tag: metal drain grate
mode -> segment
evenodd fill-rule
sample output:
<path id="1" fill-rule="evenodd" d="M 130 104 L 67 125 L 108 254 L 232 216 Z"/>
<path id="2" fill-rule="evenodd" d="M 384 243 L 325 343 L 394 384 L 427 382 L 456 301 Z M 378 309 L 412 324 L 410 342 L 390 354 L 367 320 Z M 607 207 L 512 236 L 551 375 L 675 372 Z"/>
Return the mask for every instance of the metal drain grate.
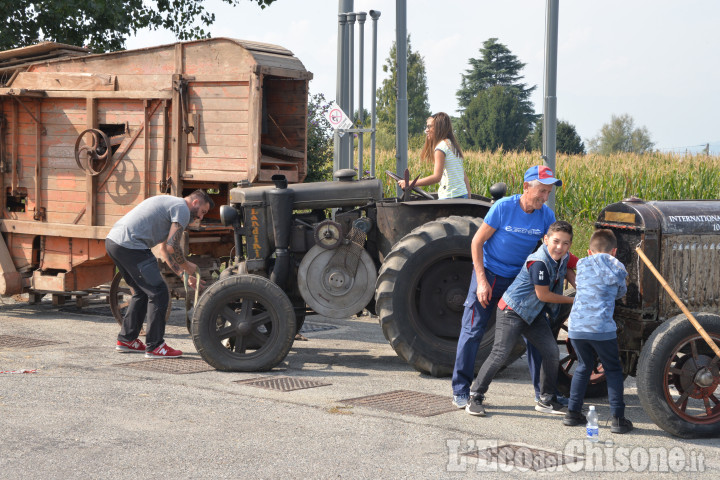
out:
<path id="1" fill-rule="evenodd" d="M 150 371 L 174 374 L 186 374 L 202 372 L 214 370 L 215 369 L 201 359 L 181 357 L 179 358 L 170 358 L 152 359 L 144 361 L 116 364 L 115 366 L 137 369 L 138 370 Z"/>
<path id="2" fill-rule="evenodd" d="M 331 383 L 294 377 L 281 376 L 283 377 L 263 377 L 236 381 L 235 383 L 252 386 L 272 390 L 277 390 L 285 392 L 291 391 L 331 385 Z"/>
<path id="3" fill-rule="evenodd" d="M 506 444 L 464 453 L 461 455 L 482 459 L 489 463 L 502 463 L 507 465 L 511 465 L 520 469 L 530 469 L 534 471 L 538 471 L 550 468 L 554 469 L 561 465 L 580 462 L 584 461 L 584 458 L 567 455 L 561 453 L 515 444 Z"/>
<path id="4" fill-rule="evenodd" d="M 62 342 L 22 337 L 7 335 L 0 335 L 0 347 L 15 348 L 22 348 L 35 347 L 66 343 L 68 342 Z"/>
<path id="5" fill-rule="evenodd" d="M 395 413 L 399 413 L 423 417 L 428 417 L 458 410 L 451 403 L 448 397 L 437 395 L 404 390 L 398 390 L 385 393 L 363 397 L 343 400 L 341 402 L 352 405 L 359 405 L 384 410 Z"/>
<path id="6" fill-rule="evenodd" d="M 332 325 L 319 323 L 309 322 L 305 322 L 302 327 L 300 331 L 302 333 L 306 333 L 326 331 L 329 330 L 336 329 L 339 327 Z"/>

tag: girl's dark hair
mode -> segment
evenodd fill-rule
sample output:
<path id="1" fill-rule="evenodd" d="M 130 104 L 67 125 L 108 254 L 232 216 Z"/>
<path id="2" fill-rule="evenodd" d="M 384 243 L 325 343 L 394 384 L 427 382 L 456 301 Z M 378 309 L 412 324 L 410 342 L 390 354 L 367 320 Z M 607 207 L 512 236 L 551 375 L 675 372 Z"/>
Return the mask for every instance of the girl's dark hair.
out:
<path id="1" fill-rule="evenodd" d="M 464 159 L 461 149 L 453 133 L 450 116 L 443 112 L 439 112 L 430 116 L 433 120 L 433 128 L 432 135 L 427 136 L 421 154 L 421 158 L 429 161 L 433 161 L 435 147 L 443 140 L 448 139 L 451 144 L 451 148 L 458 158 Z"/>

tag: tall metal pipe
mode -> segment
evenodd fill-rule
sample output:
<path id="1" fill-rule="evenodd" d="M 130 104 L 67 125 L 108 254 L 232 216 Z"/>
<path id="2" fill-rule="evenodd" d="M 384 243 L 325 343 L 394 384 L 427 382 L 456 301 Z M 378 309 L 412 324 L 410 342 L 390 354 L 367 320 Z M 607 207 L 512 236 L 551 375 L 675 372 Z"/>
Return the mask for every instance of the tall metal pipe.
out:
<path id="1" fill-rule="evenodd" d="M 543 139 L 543 158 L 545 165 L 555 172 L 556 148 L 557 104 L 556 90 L 557 76 L 557 56 L 558 32 L 559 0 L 547 0 L 546 17 L 545 71 L 544 100 Z M 553 188 L 547 203 L 549 207 L 554 209 L 555 203 L 555 192 Z"/>
<path id="2" fill-rule="evenodd" d="M 348 108 L 346 112 L 350 120 L 354 123 L 354 65 L 355 61 L 354 56 L 354 34 L 356 17 L 356 13 L 352 12 L 347 14 L 348 44 L 348 82 L 347 84 Z M 352 169 L 354 166 L 354 145 L 353 134 L 348 134 L 348 155 L 349 163 L 346 168 Z"/>
<path id="3" fill-rule="evenodd" d="M 347 112 L 347 87 L 348 75 L 347 73 L 348 65 L 346 52 L 347 48 L 347 18 L 346 14 L 353 11 L 354 7 L 354 0 L 338 0 L 338 38 L 337 61 L 337 74 L 336 101 L 343 111 Z M 349 163 L 347 146 L 348 136 L 344 135 L 341 137 L 335 132 L 334 143 L 334 171 L 341 169 L 348 168 Z"/>
<path id="4" fill-rule="evenodd" d="M 370 176 L 375 178 L 375 167 L 376 117 L 376 111 L 377 93 L 376 89 L 377 69 L 377 22 L 381 15 L 381 12 L 376 10 L 370 10 L 369 13 L 373 21 L 372 32 L 372 64 L 371 87 L 372 92 L 371 111 L 371 157 Z"/>
<path id="5" fill-rule="evenodd" d="M 407 29 L 406 25 L 407 17 L 407 0 L 396 0 L 396 29 L 397 81 L 396 122 L 396 144 L 397 148 L 396 159 L 397 173 L 401 175 L 407 167 L 408 131 L 408 111 L 407 88 Z M 396 190 L 399 197 L 402 193 L 402 189 L 397 185 Z"/>
<path id="6" fill-rule="evenodd" d="M 339 0 L 340 8 L 341 11 L 338 15 L 338 29 L 337 52 L 336 94 L 335 102 L 342 108 L 343 97 L 344 93 L 343 73 L 344 45 L 344 37 L 346 17 L 343 11 L 343 0 Z M 342 139 L 336 132 L 334 135 L 334 145 L 333 170 L 336 171 L 342 168 L 342 158 L 344 154 Z"/>
<path id="7" fill-rule="evenodd" d="M 357 13 L 357 18 L 359 26 L 359 56 L 358 61 L 359 65 L 358 92 L 359 97 L 358 104 L 358 123 L 360 128 L 364 128 L 364 107 L 363 100 L 364 78 L 364 26 L 367 14 L 364 12 Z M 363 147 L 364 133 L 360 133 L 358 136 L 358 179 L 362 179 L 364 171 L 363 160 Z"/>

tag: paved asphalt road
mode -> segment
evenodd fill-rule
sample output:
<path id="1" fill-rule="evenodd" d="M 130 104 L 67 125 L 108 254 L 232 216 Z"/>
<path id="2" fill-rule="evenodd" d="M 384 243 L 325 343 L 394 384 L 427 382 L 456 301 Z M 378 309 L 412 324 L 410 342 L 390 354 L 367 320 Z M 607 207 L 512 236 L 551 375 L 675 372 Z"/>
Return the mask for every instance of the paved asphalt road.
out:
<path id="1" fill-rule="evenodd" d="M 176 302 L 165 337 L 169 344 L 186 352 L 185 360 L 158 360 L 151 363 L 183 362 L 182 369 L 205 369 L 199 372 L 179 374 L 137 368 L 149 366 L 141 355 L 115 353 L 114 345 L 118 327 L 102 303 L 93 303 L 79 314 L 72 303 L 62 308 L 46 303 L 33 306 L 4 302 L 0 307 L 0 371 L 36 369 L 36 373 L 0 375 L 0 479 L 137 478 L 270 478 L 434 478 L 559 477 L 554 461 L 565 461 L 559 472 L 589 478 L 626 478 L 635 474 L 657 478 L 717 478 L 720 471 L 719 439 L 684 440 L 671 437 L 652 423 L 640 407 L 632 377 L 626 381 L 627 415 L 638 427 L 630 435 L 611 435 L 605 424 L 609 411 L 606 398 L 595 400 L 601 419 L 601 443 L 593 447 L 583 442 L 584 428 L 562 426 L 561 418 L 540 414 L 533 410 L 533 392 L 523 358 L 498 375 L 487 396 L 488 417 L 476 418 L 450 407 L 450 379 L 423 376 L 401 361 L 386 342 L 375 317 L 338 320 L 308 316 L 304 333 L 308 341 L 297 341 L 285 362 L 270 373 L 226 373 L 210 370 L 200 359 L 184 327 L 184 312 Z M 317 386 L 289 391 L 261 388 L 246 382 L 265 377 L 274 385 Z M 353 399 L 380 394 L 386 410 Z M 492 448 L 505 445 L 506 461 L 492 461 Z M 39 346 L 39 341 L 59 342 Z"/>

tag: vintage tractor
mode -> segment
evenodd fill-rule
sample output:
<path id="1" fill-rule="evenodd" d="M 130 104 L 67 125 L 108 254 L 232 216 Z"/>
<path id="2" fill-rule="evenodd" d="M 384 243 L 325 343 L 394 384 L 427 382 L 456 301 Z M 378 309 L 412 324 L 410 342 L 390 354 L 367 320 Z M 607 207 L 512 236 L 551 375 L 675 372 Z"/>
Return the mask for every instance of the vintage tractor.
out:
<path id="1" fill-rule="evenodd" d="M 710 200 L 684 201 L 643 201 L 635 197 L 606 206 L 599 215 L 595 227 L 612 229 L 618 240 L 617 257 L 629 271 L 627 295 L 616 303 L 614 318 L 618 326 L 618 342 L 625 375 L 637 376 L 638 396 L 644 409 L 656 424 L 673 435 L 687 437 L 720 435 L 720 360 L 638 256 L 636 248 L 641 249 L 714 341 L 716 345 L 720 345 L 720 201 Z M 567 342 L 567 354 L 561 361 L 560 390 L 567 390 L 576 358 L 571 345 Z M 590 394 L 601 394 L 606 387 L 602 366 L 598 363 L 591 378 Z"/>
<path id="2" fill-rule="evenodd" d="M 419 371 L 438 376 L 451 374 L 453 368 L 462 312 L 471 273 L 470 241 L 492 203 L 491 199 L 475 196 L 471 199 L 439 201 L 419 188 L 409 189 L 403 197 L 384 199 L 380 179 L 353 180 L 354 170 L 342 170 L 335 173 L 338 181 L 288 185 L 282 174 L 274 177 L 275 186 L 238 187 L 230 191 L 230 205 L 222 206 L 221 217 L 224 224 L 234 227 L 236 264 L 222 272 L 221 278 L 204 292 L 195 308 L 191 328 L 193 340 L 198 351 L 209 364 L 220 370 L 247 371 L 268 370 L 280 363 L 288 353 L 308 309 L 321 315 L 333 318 L 346 318 L 367 309 L 378 313 L 384 334 L 398 355 Z M 483 340 L 480 358 L 486 358 L 492 345 L 492 333 Z M 490 191 L 498 198 L 505 194 L 505 184 L 497 184 Z"/>

